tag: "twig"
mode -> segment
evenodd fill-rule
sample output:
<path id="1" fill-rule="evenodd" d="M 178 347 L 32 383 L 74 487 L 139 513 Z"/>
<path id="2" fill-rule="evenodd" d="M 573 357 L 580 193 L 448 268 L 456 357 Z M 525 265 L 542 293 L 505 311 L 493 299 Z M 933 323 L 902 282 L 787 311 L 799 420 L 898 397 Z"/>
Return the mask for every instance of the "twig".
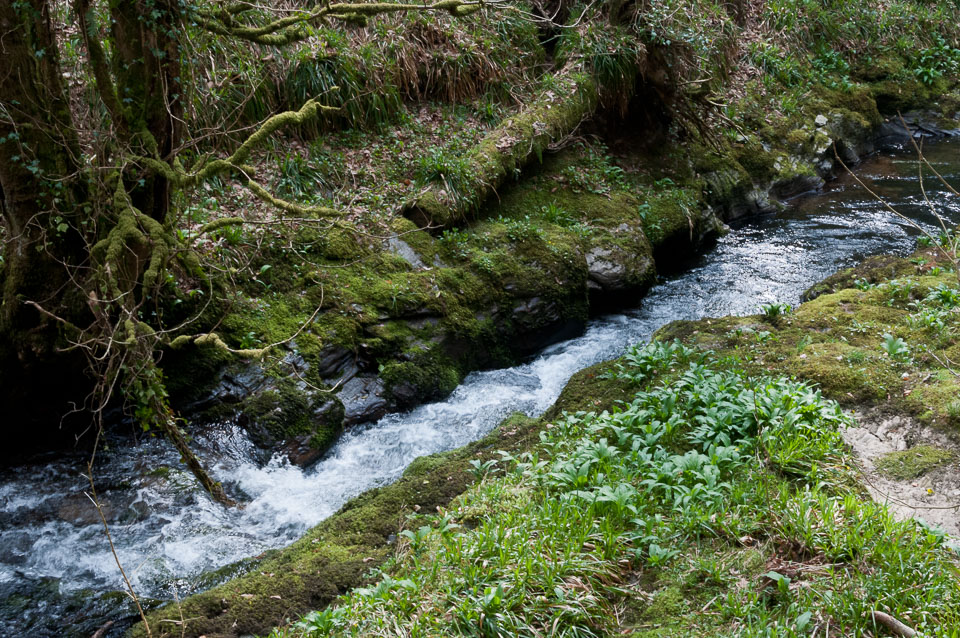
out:
<path id="1" fill-rule="evenodd" d="M 919 155 L 921 160 L 937 177 L 949 191 L 956 195 L 960 195 L 956 189 L 946 181 L 944 177 L 936 170 L 922 154 L 912 134 L 909 136 L 913 146 Z M 909 128 L 901 114 L 898 111 L 898 116 L 903 127 L 909 131 Z"/>
<path id="2" fill-rule="evenodd" d="M 960 280 L 960 269 L 958 269 L 958 258 L 955 251 L 952 252 L 943 247 L 938 240 L 929 232 L 914 220 L 893 208 L 889 203 L 873 190 L 843 162 L 838 153 L 834 143 L 834 155 L 836 160 L 853 179 L 892 214 L 923 234 L 942 254 L 953 266 L 957 274 L 958 280 Z"/>
<path id="3" fill-rule="evenodd" d="M 103 638 L 108 630 L 114 625 L 115 621 L 110 620 L 100 627 L 90 638 Z"/>

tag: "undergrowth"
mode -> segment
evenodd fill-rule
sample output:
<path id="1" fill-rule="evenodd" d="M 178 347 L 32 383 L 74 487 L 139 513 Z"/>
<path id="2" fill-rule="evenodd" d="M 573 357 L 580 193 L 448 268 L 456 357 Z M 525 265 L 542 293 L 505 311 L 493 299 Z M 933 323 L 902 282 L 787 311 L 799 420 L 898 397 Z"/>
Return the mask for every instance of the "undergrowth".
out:
<path id="1" fill-rule="evenodd" d="M 617 376 L 638 388 L 632 399 L 611 412 L 565 414 L 543 432 L 538 448 L 516 456 L 502 452 L 500 462 L 474 464 L 479 482 L 446 510 L 410 517 L 400 536 L 394 558 L 369 574 L 371 585 L 353 590 L 327 609 L 311 613 L 272 637 L 347 635 L 594 636 L 636 632 L 632 635 L 807 636 L 814 632 L 856 636 L 875 629 L 870 611 L 886 611 L 931 636 L 953 636 L 960 612 L 954 557 L 944 546 L 944 534 L 913 521 L 900 522 L 859 492 L 840 433 L 851 419 L 810 385 L 789 379 L 747 376 L 732 362 L 673 343 L 656 342 L 635 347 L 621 362 Z"/>

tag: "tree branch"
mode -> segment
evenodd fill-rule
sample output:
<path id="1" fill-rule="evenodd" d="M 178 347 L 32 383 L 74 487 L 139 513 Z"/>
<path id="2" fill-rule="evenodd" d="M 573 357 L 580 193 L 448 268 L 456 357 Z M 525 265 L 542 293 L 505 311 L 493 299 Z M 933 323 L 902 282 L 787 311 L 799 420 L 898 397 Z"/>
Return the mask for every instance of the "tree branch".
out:
<path id="1" fill-rule="evenodd" d="M 502 0 L 494 0 L 490 2 L 467 0 L 440 0 L 436 2 L 416 4 L 387 2 L 355 3 L 340 3 L 326 4 L 315 10 L 281 18 L 260 26 L 237 24 L 234 18 L 251 9 L 248 5 L 239 3 L 226 7 L 199 11 L 194 14 L 198 24 L 204 28 L 219 35 L 235 37 L 260 44 L 278 46 L 289 44 L 309 37 L 310 33 L 306 27 L 321 23 L 328 19 L 350 22 L 363 22 L 375 15 L 413 11 L 446 11 L 457 17 L 465 16 L 475 12 L 486 6 L 502 5 Z"/>

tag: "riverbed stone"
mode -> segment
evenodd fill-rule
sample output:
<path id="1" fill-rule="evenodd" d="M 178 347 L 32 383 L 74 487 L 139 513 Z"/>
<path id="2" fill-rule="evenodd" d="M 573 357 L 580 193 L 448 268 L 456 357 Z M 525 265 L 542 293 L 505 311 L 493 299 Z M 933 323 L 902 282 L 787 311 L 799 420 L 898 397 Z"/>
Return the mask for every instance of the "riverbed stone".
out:
<path id="1" fill-rule="evenodd" d="M 316 375 L 324 379 L 343 378 L 342 372 L 349 369 L 354 357 L 353 353 L 341 345 L 331 344 L 323 348 L 318 355 L 316 363 Z"/>

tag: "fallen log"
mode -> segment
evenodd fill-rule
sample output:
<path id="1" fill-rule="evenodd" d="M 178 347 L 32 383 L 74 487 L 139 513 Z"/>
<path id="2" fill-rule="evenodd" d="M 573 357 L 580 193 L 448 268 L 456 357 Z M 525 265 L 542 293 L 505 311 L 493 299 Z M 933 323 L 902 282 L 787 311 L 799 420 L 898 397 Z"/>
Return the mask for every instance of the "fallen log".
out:
<path id="1" fill-rule="evenodd" d="M 570 134 L 585 119 L 592 115 L 600 102 L 599 89 L 593 75 L 585 70 L 581 61 L 569 63 L 547 81 L 538 98 L 491 130 L 467 155 L 461 174 L 457 176 L 461 183 L 460 188 L 454 189 L 443 183 L 430 184 L 404 205 L 403 214 L 421 227 L 442 228 L 470 219 L 488 197 L 494 194 L 507 179 L 515 177 L 523 167 L 535 157 L 539 159 L 550 144 Z"/>

